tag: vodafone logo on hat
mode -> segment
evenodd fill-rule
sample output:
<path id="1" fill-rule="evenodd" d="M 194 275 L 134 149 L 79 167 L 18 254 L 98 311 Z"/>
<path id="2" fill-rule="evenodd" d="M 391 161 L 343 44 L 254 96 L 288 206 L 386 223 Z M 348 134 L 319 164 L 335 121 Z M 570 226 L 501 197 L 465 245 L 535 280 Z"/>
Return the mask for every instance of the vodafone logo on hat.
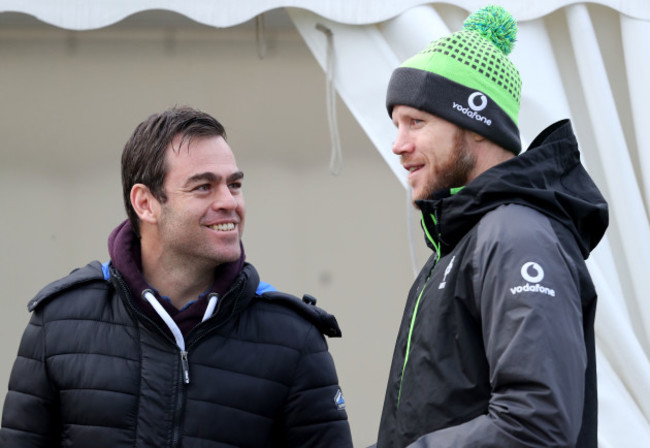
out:
<path id="1" fill-rule="evenodd" d="M 488 103 L 487 98 L 483 93 L 477 91 L 471 94 L 468 99 L 468 104 L 471 109 L 475 111 L 481 111 L 486 108 Z M 476 104 L 477 98 L 480 102 L 480 104 Z"/>
<path id="2" fill-rule="evenodd" d="M 479 111 L 483 111 L 488 106 L 488 99 L 486 95 L 479 91 L 476 91 L 469 95 L 467 102 L 468 106 L 464 106 L 453 101 L 452 104 L 452 108 L 468 117 L 484 124 L 488 126 L 492 126 L 492 120 L 489 118 L 478 113 Z"/>

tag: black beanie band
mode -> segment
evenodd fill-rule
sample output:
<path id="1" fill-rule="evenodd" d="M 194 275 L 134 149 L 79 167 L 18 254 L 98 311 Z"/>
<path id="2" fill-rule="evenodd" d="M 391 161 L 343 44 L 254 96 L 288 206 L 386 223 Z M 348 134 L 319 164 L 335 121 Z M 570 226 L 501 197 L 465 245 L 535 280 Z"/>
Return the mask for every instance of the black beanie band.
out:
<path id="1" fill-rule="evenodd" d="M 518 127 L 506 113 L 488 96 L 481 92 L 467 87 L 444 77 L 428 71 L 405 67 L 399 67 L 393 73 L 389 82 L 386 100 L 387 113 L 392 117 L 393 107 L 397 105 L 406 105 L 432 114 L 487 138 L 503 148 L 512 152 L 517 156 L 521 151 L 521 144 Z"/>

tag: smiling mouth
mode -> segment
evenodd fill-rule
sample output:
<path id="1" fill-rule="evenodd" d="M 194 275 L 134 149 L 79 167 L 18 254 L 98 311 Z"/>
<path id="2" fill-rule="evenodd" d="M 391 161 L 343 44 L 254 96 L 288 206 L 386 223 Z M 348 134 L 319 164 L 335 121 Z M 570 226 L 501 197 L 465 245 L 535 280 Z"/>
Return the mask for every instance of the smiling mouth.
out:
<path id="1" fill-rule="evenodd" d="M 217 224 L 209 226 L 208 227 L 213 230 L 218 231 L 231 231 L 235 229 L 235 224 L 233 223 L 226 223 L 222 224 Z"/>

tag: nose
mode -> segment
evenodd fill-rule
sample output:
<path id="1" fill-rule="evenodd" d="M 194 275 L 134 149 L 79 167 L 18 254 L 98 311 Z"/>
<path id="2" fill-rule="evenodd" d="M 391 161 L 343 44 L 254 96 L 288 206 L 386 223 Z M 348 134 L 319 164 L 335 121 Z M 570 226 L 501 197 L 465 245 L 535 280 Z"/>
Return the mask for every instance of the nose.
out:
<path id="1" fill-rule="evenodd" d="M 238 206 L 237 196 L 233 194 L 229 188 L 225 187 L 219 189 L 213 201 L 212 205 L 213 209 L 218 210 L 235 210 Z"/>
<path id="2" fill-rule="evenodd" d="M 412 152 L 414 149 L 414 145 L 410 138 L 409 138 L 408 134 L 404 128 L 398 128 L 398 131 L 396 139 L 393 144 L 392 148 L 392 152 L 397 155 L 401 156 L 406 153 Z"/>

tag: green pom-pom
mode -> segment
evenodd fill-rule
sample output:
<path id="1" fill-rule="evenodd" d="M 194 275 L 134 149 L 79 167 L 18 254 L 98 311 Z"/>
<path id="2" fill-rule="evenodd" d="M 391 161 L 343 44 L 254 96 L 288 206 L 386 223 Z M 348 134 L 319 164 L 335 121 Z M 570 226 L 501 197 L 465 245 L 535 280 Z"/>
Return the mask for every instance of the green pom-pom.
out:
<path id="1" fill-rule="evenodd" d="M 518 28 L 514 19 L 503 7 L 491 5 L 483 8 L 470 15 L 464 22 L 464 29 L 469 30 L 476 31 L 489 40 L 507 56 L 513 49 Z"/>

